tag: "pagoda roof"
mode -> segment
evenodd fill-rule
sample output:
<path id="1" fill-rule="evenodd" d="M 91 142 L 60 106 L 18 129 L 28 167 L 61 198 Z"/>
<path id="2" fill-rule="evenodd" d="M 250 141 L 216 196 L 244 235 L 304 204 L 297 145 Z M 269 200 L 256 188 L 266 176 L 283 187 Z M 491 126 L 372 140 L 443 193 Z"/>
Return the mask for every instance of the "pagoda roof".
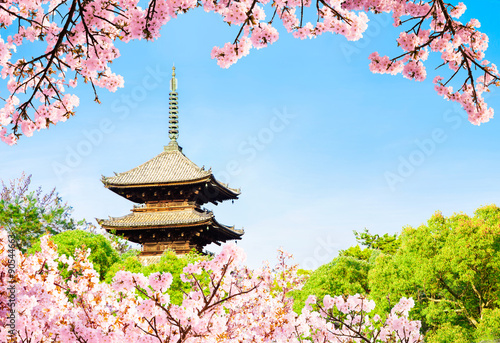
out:
<path id="1" fill-rule="evenodd" d="M 148 212 L 136 212 L 120 217 L 111 217 L 108 219 L 98 219 L 99 224 L 105 229 L 130 230 L 158 228 L 169 228 L 208 225 L 228 233 L 236 238 L 242 236 L 244 231 L 220 224 L 215 219 L 212 211 L 202 211 L 191 208 L 180 210 L 171 210 Z"/>
<path id="2" fill-rule="evenodd" d="M 103 177 L 103 182 L 105 185 L 122 186 L 172 183 L 190 181 L 196 181 L 207 178 L 211 175 L 211 171 L 199 167 L 185 156 L 180 149 L 167 149 L 167 145 L 165 151 L 146 162 L 128 171 L 122 173 L 118 173 L 112 177 Z"/>
<path id="3" fill-rule="evenodd" d="M 175 141 L 171 141 L 165 148 L 163 152 L 146 162 L 128 171 L 121 173 L 116 173 L 116 175 L 111 177 L 102 177 L 102 181 L 107 188 L 122 188 L 152 186 L 163 186 L 181 184 L 188 184 L 202 182 L 212 182 L 225 189 L 235 196 L 239 195 L 240 191 L 236 189 L 230 188 L 226 185 L 216 180 L 212 173 L 211 169 L 207 170 L 199 167 L 183 154 L 181 149 Z"/>

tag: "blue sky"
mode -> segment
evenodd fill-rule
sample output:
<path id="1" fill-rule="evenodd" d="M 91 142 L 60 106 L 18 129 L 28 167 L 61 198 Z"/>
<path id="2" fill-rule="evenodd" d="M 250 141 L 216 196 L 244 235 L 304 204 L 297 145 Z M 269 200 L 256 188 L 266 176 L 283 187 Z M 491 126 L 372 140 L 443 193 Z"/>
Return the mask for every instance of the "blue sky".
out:
<path id="1" fill-rule="evenodd" d="M 428 65 L 428 80 L 420 83 L 393 76 L 370 74 L 367 57 L 373 51 L 394 56 L 398 53 L 395 42 L 398 33 L 387 16 L 372 16 L 364 40 L 350 43 L 340 36 L 325 35 L 316 39 L 300 41 L 291 37 L 280 27 L 280 40 L 270 47 L 253 51 L 229 69 L 220 69 L 210 57 L 212 47 L 234 39 L 238 28 L 226 26 L 217 16 L 198 10 L 181 16 L 165 25 L 160 40 L 119 45 L 122 55 L 113 65 L 114 71 L 124 76 L 126 86 L 115 93 L 99 90 L 101 105 L 94 103 L 90 88 L 81 87 L 76 91 L 81 100 L 76 117 L 22 140 L 14 147 L 0 145 L 0 175 L 3 180 L 18 177 L 22 171 L 33 174 L 33 184 L 48 189 L 56 187 L 63 199 L 74 207 L 76 217 L 91 220 L 128 214 L 132 203 L 105 189 L 100 181 L 101 176 L 126 171 L 157 155 L 168 142 L 168 86 L 172 63 L 177 67 L 180 114 L 180 143 L 185 154 L 198 165 L 212 168 L 221 180 L 243 190 L 239 200 L 211 207 L 219 222 L 245 229 L 245 234 L 239 244 L 247 251 L 249 266 L 259 266 L 263 260 L 273 261 L 280 246 L 291 253 L 302 267 L 312 269 L 333 259 L 338 251 L 356 243 L 352 231 L 367 228 L 374 233 L 395 233 L 407 225 L 417 226 L 425 222 L 437 209 L 448 215 L 458 212 L 472 213 L 480 205 L 499 203 L 500 139 L 500 103 L 498 90 L 489 94 L 488 103 L 497 110 L 496 118 L 478 128 L 467 121 L 463 110 L 439 97 L 433 90 L 434 65 Z M 482 23 L 481 30 L 490 36 L 489 60 L 500 63 L 500 34 L 495 15 L 500 8 L 497 1 L 470 1 L 463 19 L 476 18 Z"/>

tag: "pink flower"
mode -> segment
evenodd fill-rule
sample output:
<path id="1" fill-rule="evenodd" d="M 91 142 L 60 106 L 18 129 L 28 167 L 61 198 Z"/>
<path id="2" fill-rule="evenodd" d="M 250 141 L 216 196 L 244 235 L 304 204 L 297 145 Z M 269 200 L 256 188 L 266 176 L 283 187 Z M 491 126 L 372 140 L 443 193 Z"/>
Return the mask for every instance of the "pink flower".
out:
<path id="1" fill-rule="evenodd" d="M 173 279 L 171 274 L 169 273 L 161 273 L 157 272 L 152 274 L 149 277 L 149 283 L 153 289 L 155 291 L 160 292 L 164 292 L 169 288 L 171 284 Z"/>

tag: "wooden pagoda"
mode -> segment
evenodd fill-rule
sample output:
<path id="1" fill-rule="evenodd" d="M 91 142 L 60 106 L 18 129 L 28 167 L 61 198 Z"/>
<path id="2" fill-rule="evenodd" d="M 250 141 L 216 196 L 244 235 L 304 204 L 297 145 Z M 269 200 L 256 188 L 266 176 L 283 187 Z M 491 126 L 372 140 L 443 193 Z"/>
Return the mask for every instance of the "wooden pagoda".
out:
<path id="1" fill-rule="evenodd" d="M 129 241 L 142 244 L 142 257 L 160 256 L 167 248 L 179 254 L 184 254 L 194 249 L 202 253 L 204 247 L 211 243 L 220 244 L 229 240 L 239 240 L 243 234 L 242 230 L 220 224 L 215 218 L 212 212 L 202 208 L 203 205 L 210 202 L 216 205 L 222 201 L 237 199 L 241 191 L 229 187 L 216 179 L 210 170 L 199 167 L 186 157 L 177 142 L 179 134 L 178 127 L 178 104 L 177 83 L 174 66 L 170 84 L 169 105 L 169 132 L 170 142 L 160 154 L 139 166 L 128 171 L 111 177 L 102 177 L 102 181 L 106 188 L 136 203 L 130 214 L 120 217 L 105 219 L 98 219 L 99 224 L 107 231 L 122 235 Z"/>

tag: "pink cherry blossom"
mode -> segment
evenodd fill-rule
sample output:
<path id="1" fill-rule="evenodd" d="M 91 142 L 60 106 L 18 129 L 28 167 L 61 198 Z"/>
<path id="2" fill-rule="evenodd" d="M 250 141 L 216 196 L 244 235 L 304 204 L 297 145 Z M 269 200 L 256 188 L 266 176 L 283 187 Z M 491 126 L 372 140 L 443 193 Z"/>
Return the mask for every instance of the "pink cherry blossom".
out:
<path id="1" fill-rule="evenodd" d="M 234 244 L 226 244 L 221 253 L 211 260 L 201 261 L 185 269 L 184 280 L 190 283 L 192 291 L 185 294 L 181 305 L 172 304 L 167 293 L 172 282 L 172 275 L 165 273 L 153 273 L 147 279 L 144 275 L 122 271 L 117 272 L 111 285 L 99 282 L 98 274 L 88 260 L 91 251 L 77 250 L 74 257 L 59 256 L 54 244 L 45 235 L 41 241 L 41 251 L 31 255 L 23 255 L 15 251 L 16 324 L 15 335 L 17 340 L 36 342 L 55 341 L 69 343 L 175 342 L 296 342 L 307 336 L 314 342 L 344 342 L 361 340 L 365 334 L 371 337 L 378 336 L 381 342 L 422 342 L 419 322 L 409 320 L 407 316 L 414 304 L 412 299 L 402 298 L 382 323 L 379 315 L 371 316 L 376 304 L 360 295 L 344 297 L 326 295 L 321 305 L 313 295 L 309 297 L 300 316 L 292 310 L 293 300 L 287 293 L 301 286 L 304 280 L 297 276 L 297 267 L 286 264 L 290 256 L 279 250 L 277 265 L 273 267 L 265 265 L 261 269 L 251 270 L 244 266 L 245 253 Z M 0 341 L 6 342 L 10 334 L 6 319 L 8 312 L 8 280 L 0 277 Z M 0 273 L 6 276 L 8 266 L 7 233 L 3 228 L 0 232 Z M 58 265 L 63 265 L 70 273 L 62 273 Z M 332 307 L 341 311 L 341 315 L 333 315 Z M 332 325 L 341 322 L 349 325 Z M 208 282 L 199 282 L 205 277 Z"/>
<path id="2" fill-rule="evenodd" d="M 458 102 L 467 112 L 471 123 L 478 125 L 493 117 L 493 109 L 489 108 L 481 94 L 500 84 L 500 75 L 495 65 L 484 59 L 489 42 L 487 35 L 479 31 L 480 23 L 476 18 L 464 24 L 458 21 L 467 9 L 463 3 L 443 5 L 441 1 L 389 0 L 247 0 L 236 1 L 222 0 L 153 0 L 141 7 L 138 0 L 122 0 L 118 2 L 103 0 L 87 1 L 71 0 L 64 2 L 57 0 L 32 1 L 28 0 L 7 0 L 0 9 L 0 23 L 7 33 L 0 40 L 0 69 L 2 78 L 7 80 L 8 95 L 0 109 L 0 138 L 8 144 L 14 145 L 20 135 L 31 136 L 34 132 L 67 120 L 74 114 L 79 102 L 69 89 L 88 83 L 95 92 L 95 101 L 99 102 L 97 88 L 104 88 L 112 92 L 124 86 L 124 78 L 111 70 L 111 63 L 121 55 L 115 43 L 120 40 L 126 43 L 140 39 L 155 40 L 160 36 L 161 28 L 173 19 L 200 6 L 206 11 L 219 15 L 224 22 L 240 28 L 234 40 L 213 48 L 210 54 L 220 67 L 227 68 L 249 54 L 252 49 L 262 49 L 279 41 L 278 27 L 280 22 L 287 32 L 299 39 L 316 38 L 326 33 L 342 35 L 348 40 L 359 40 L 369 26 L 368 13 L 391 13 L 396 27 L 402 28 L 397 43 L 402 51 L 402 55 L 392 58 L 375 53 L 370 55 L 369 69 L 375 73 L 402 75 L 410 80 L 423 81 L 427 76 L 426 62 L 430 53 L 439 53 L 444 67 L 438 71 L 446 81 L 440 86 L 435 86 L 437 92 L 447 100 Z M 23 58 L 14 54 L 20 46 L 41 48 L 37 57 Z M 448 85 L 449 79 L 458 79 L 461 69 L 465 77 L 456 84 Z M 483 76 L 482 82 L 476 82 L 478 76 Z M 314 23 L 304 18 L 317 18 Z M 448 87 L 455 87 L 456 91 L 450 91 Z"/>

